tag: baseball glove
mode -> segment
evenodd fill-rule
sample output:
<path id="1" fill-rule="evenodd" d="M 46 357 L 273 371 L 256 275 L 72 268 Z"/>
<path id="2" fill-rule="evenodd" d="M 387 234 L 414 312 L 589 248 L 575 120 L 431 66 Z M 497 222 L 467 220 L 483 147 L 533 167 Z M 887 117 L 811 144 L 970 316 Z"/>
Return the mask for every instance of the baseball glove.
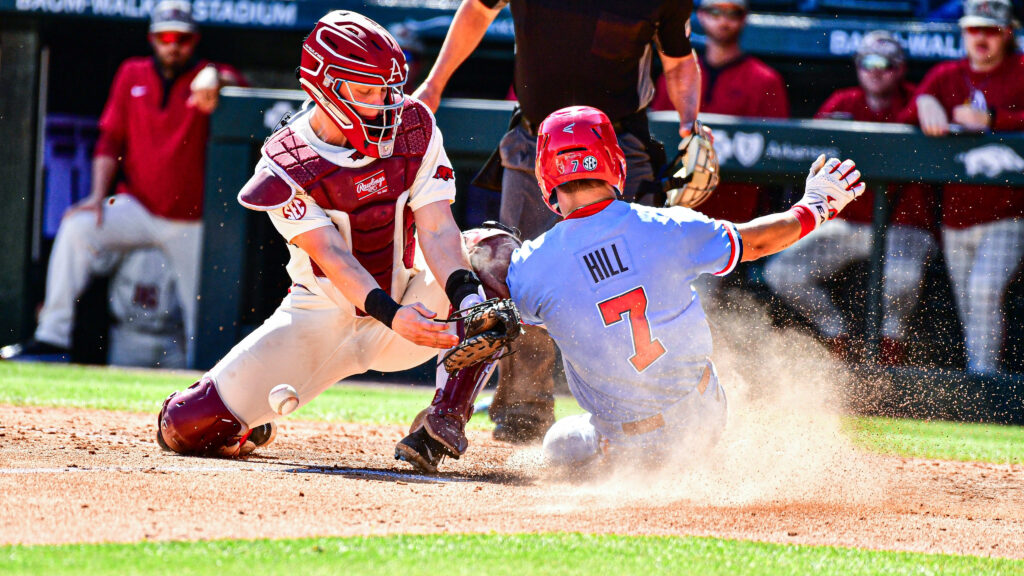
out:
<path id="1" fill-rule="evenodd" d="M 666 206 L 681 206 L 693 208 L 705 201 L 713 191 L 719 182 L 719 166 L 716 153 L 708 133 L 700 122 L 696 120 L 693 133 L 680 142 L 678 154 L 668 168 L 666 177 L 661 180 L 666 197 Z"/>
<path id="2" fill-rule="evenodd" d="M 448 320 L 459 322 L 460 342 L 443 356 L 442 363 L 449 374 L 495 357 L 499 352 L 508 350 L 511 344 L 522 332 L 519 311 L 511 300 L 494 298 L 473 306 L 454 312 Z"/>

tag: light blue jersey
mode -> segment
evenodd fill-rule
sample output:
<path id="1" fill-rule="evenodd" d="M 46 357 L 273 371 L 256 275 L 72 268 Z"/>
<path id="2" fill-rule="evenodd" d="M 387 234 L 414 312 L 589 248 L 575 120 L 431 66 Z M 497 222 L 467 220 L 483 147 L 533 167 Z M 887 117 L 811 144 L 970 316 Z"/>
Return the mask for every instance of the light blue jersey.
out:
<path id="1" fill-rule="evenodd" d="M 526 322 L 545 325 L 562 352 L 570 390 L 584 409 L 609 422 L 629 422 L 649 417 L 683 398 L 697 385 L 712 351 L 711 333 L 692 282 L 702 273 L 725 275 L 733 270 L 742 258 L 742 241 L 733 223 L 713 220 L 688 208 L 652 208 L 615 201 L 596 213 L 567 219 L 514 253 L 507 278 L 511 295 Z M 572 216 L 592 211 L 585 207 Z"/>

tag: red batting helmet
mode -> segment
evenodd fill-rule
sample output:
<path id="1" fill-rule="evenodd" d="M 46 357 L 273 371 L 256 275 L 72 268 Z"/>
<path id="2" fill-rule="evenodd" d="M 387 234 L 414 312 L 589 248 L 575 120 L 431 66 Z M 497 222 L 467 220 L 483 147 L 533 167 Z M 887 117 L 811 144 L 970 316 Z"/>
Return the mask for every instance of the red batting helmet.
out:
<path id="1" fill-rule="evenodd" d="M 596 179 L 605 181 L 621 193 L 623 189 L 626 173 L 625 157 L 619 145 L 611 122 L 605 114 L 596 108 L 584 106 L 572 106 L 553 112 L 539 125 L 536 164 L 536 175 L 542 191 L 542 196 L 549 207 L 558 214 L 557 198 L 553 188 L 570 181 L 584 179 Z"/>
<path id="2" fill-rule="evenodd" d="M 392 153 L 404 103 L 403 87 L 407 79 L 407 65 L 403 52 L 393 37 L 382 27 L 371 19 L 353 12 L 340 10 L 331 12 L 323 17 L 304 41 L 299 74 L 300 84 L 307 93 L 329 116 L 346 137 L 351 147 L 366 155 L 378 158 L 388 158 Z M 385 87 L 386 93 L 382 104 L 360 102 L 353 97 L 352 86 Z M 372 118 L 365 118 L 356 112 L 355 106 L 374 110 L 377 114 Z"/>

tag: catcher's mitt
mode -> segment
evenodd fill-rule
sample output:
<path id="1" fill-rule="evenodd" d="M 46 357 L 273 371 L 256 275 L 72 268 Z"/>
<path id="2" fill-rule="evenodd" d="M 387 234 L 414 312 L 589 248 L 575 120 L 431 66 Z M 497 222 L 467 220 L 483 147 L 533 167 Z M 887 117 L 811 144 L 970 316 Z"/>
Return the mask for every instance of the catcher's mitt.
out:
<path id="1" fill-rule="evenodd" d="M 713 191 L 719 182 L 719 165 L 716 153 L 712 143 L 702 124 L 696 120 L 693 133 L 679 144 L 679 153 L 667 169 L 667 177 L 662 180 L 663 188 L 667 198 L 665 206 L 681 206 L 693 208 L 705 201 Z"/>
<path id="2" fill-rule="evenodd" d="M 463 368 L 469 367 L 492 358 L 501 351 L 509 349 L 511 342 L 522 333 L 520 314 L 511 300 L 494 298 L 453 313 L 448 320 L 459 322 L 460 343 L 443 355 L 442 362 L 447 372 L 451 374 Z"/>

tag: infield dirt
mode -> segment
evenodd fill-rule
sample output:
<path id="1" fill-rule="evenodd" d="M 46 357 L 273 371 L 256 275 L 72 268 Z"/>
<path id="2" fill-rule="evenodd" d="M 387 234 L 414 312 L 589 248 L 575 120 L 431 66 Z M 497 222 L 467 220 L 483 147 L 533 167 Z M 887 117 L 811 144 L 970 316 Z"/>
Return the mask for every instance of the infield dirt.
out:
<path id="1" fill-rule="evenodd" d="M 471 433 L 472 449 L 461 461 L 449 461 L 436 479 L 415 474 L 391 458 L 394 443 L 404 435 L 402 427 L 285 421 L 277 441 L 260 454 L 242 462 L 183 457 L 160 451 L 153 439 L 153 415 L 2 405 L 0 411 L 0 543 L 49 544 L 55 543 L 224 538 L 283 538 L 322 535 L 365 535 L 398 533 L 579 531 L 597 533 L 699 535 L 778 542 L 1024 558 L 1024 467 L 905 459 L 852 452 L 858 474 L 865 470 L 870 481 L 852 485 L 846 472 L 821 475 L 837 462 L 814 472 L 820 477 L 801 487 L 789 484 L 809 481 L 800 471 L 769 482 L 729 474 L 727 470 L 680 472 L 642 481 L 611 477 L 579 484 L 552 478 L 530 464 L 530 454 L 491 440 L 486 432 Z"/>

